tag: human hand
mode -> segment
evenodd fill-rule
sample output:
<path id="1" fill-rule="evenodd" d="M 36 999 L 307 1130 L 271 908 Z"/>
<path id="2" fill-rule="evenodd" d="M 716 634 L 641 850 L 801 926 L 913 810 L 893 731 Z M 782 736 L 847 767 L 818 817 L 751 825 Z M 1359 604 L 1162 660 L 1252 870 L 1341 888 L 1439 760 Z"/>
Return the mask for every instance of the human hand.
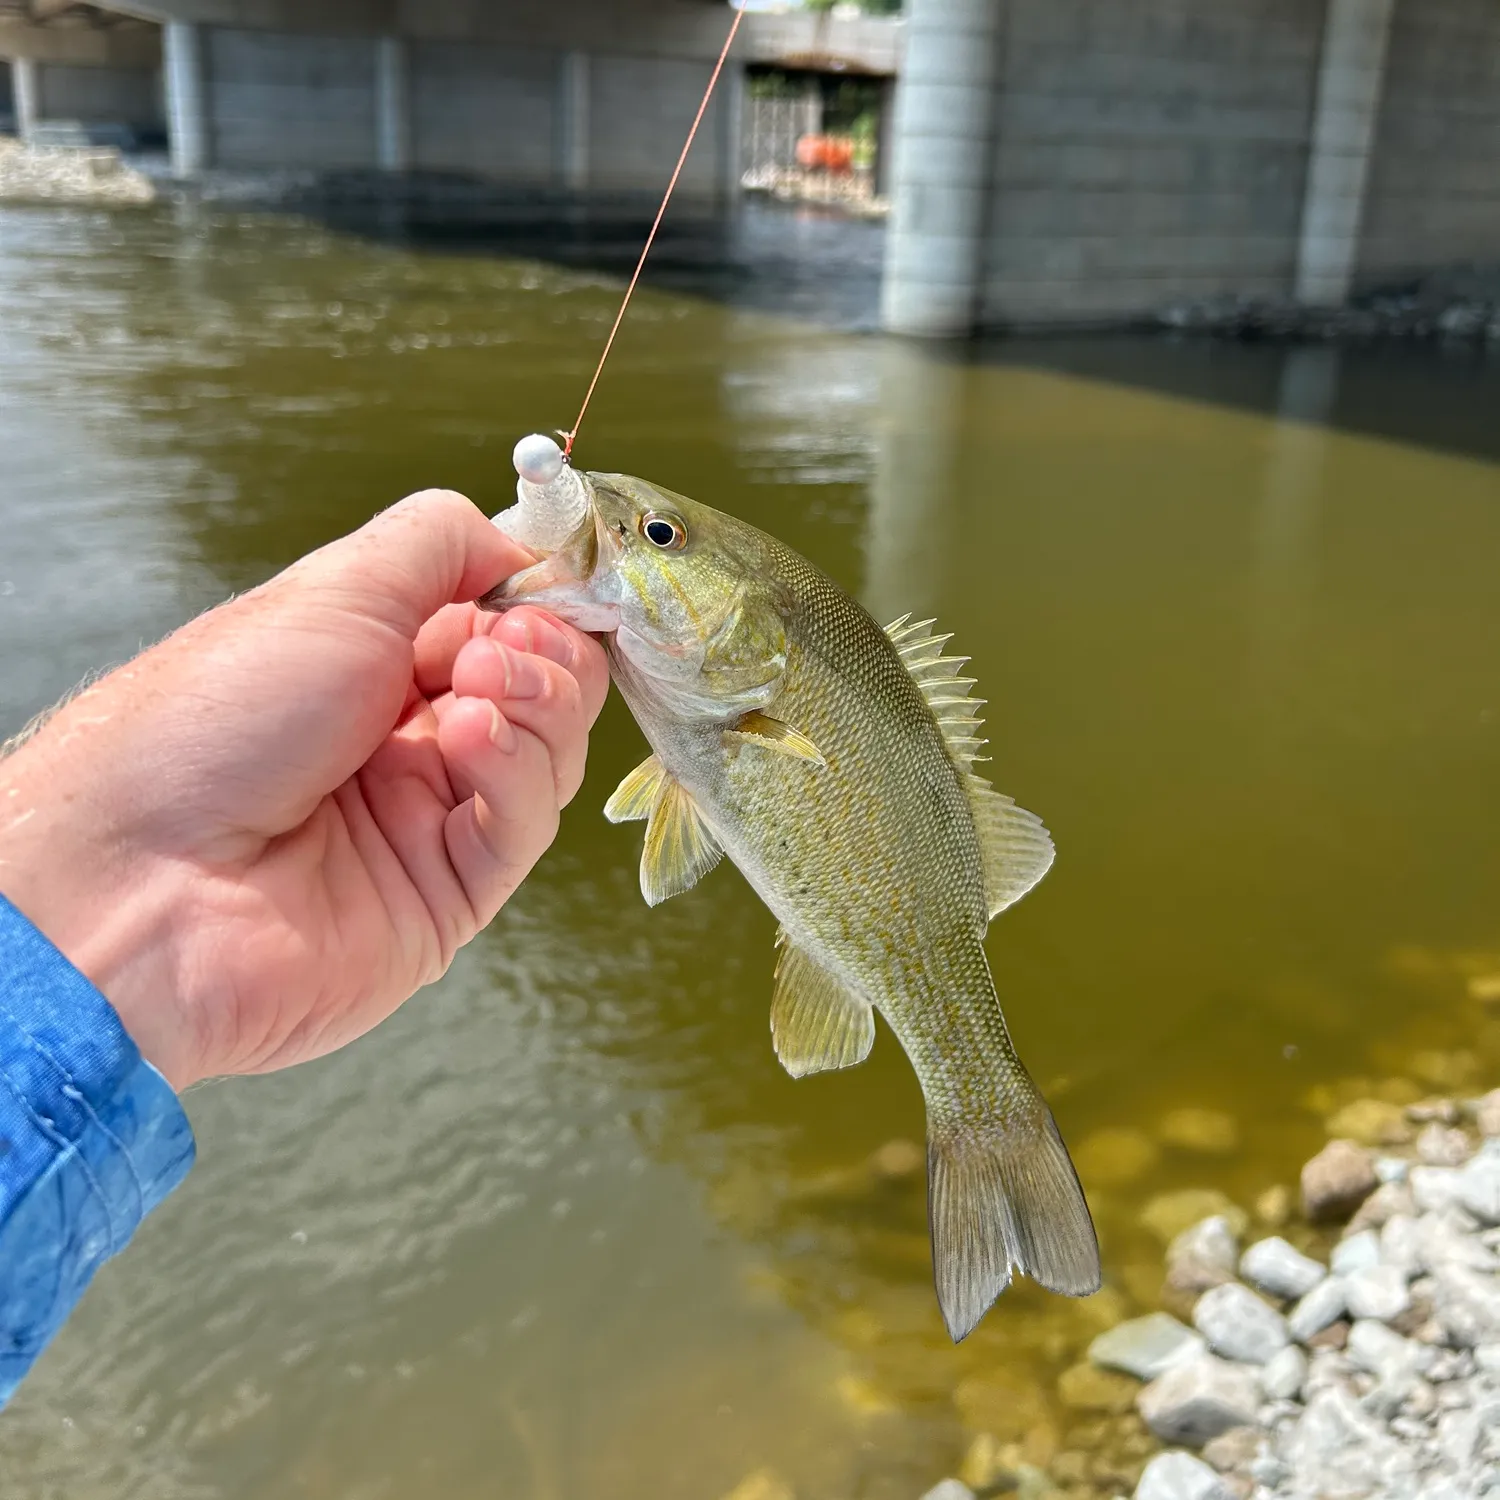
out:
<path id="1" fill-rule="evenodd" d="M 536 609 L 487 614 L 470 602 L 533 559 L 459 494 L 434 490 L 411 497 L 254 590 L 207 613 L 80 693 L 0 765 L 0 888 L 111 1001 L 145 1057 L 178 1089 L 209 1075 L 267 1071 L 324 1054 L 361 1035 L 448 967 L 456 951 L 492 919 L 554 837 L 560 812 L 583 780 L 587 733 L 607 693 L 607 667 L 598 643 Z"/>

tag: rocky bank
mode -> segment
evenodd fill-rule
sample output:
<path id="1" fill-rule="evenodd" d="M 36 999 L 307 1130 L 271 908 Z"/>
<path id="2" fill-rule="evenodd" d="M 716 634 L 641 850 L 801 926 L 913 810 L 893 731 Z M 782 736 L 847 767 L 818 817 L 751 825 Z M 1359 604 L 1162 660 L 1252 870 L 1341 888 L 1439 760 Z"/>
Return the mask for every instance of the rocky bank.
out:
<path id="1" fill-rule="evenodd" d="M 1477 1100 L 1429 1099 L 1403 1108 L 1377 1098 L 1355 1101 L 1333 1117 L 1362 1138 L 1335 1138 L 1301 1170 L 1299 1211 L 1287 1229 L 1305 1248 L 1276 1233 L 1246 1242 L 1242 1210 L 1210 1214 L 1177 1233 L 1166 1254 L 1164 1301 L 1183 1315 L 1160 1311 L 1119 1324 L 1093 1340 L 1087 1364 L 1063 1376 L 1080 1384 L 1089 1368 L 1102 1379 L 1134 1381 L 1133 1408 L 1162 1448 L 1148 1459 L 1132 1492 L 1138 1500 L 1500 1500 L 1500 1096 L 1500 1089 Z M 1062 1500 L 1071 1475 L 1034 1467 L 980 1438 L 965 1460 L 961 1477 L 940 1482 L 923 1500 L 968 1500 L 977 1495 L 1016 1493 L 1024 1500 Z"/>
<path id="2" fill-rule="evenodd" d="M 121 205 L 149 203 L 156 197 L 156 190 L 148 178 L 125 163 L 118 150 L 111 148 L 77 147 L 33 147 L 0 136 L 0 202 L 80 203 Z"/>

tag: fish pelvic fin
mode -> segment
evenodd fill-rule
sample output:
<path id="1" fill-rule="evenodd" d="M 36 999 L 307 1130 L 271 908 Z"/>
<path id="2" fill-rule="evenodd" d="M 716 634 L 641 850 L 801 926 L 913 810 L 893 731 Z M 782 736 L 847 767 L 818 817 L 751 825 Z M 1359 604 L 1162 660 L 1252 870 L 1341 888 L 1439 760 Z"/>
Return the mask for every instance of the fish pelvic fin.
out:
<path id="1" fill-rule="evenodd" d="M 654 753 L 626 775 L 605 804 L 604 815 L 610 822 L 615 823 L 648 819 L 661 784 L 667 773 Z"/>
<path id="2" fill-rule="evenodd" d="M 1050 869 L 1056 853 L 1050 835 L 1040 818 L 1022 808 L 972 772 L 964 780 L 979 839 L 988 912 L 991 919 L 1030 891 Z"/>
<path id="3" fill-rule="evenodd" d="M 651 907 L 690 888 L 722 859 L 723 849 L 704 819 L 691 795 L 663 769 L 650 810 L 640 868 L 640 880 L 643 898 Z"/>
<path id="4" fill-rule="evenodd" d="M 873 1007 L 787 939 L 783 929 L 776 938 L 780 947 L 770 1017 L 773 1045 L 784 1068 L 794 1078 L 855 1065 L 867 1058 L 874 1040 Z"/>
<path id="5" fill-rule="evenodd" d="M 821 768 L 826 768 L 827 760 L 813 741 L 792 726 L 753 709 L 744 714 L 731 729 L 724 731 L 725 741 L 752 743 L 793 757 L 811 762 Z"/>
<path id="6" fill-rule="evenodd" d="M 1038 1093 L 1029 1117 L 981 1122 L 928 1120 L 929 1216 L 936 1290 L 945 1324 L 955 1344 L 967 1336 L 1018 1270 L 1052 1291 L 1071 1296 L 1087 1296 L 1103 1284 L 1096 1233 L 1077 1175 L 1048 1108 Z"/>

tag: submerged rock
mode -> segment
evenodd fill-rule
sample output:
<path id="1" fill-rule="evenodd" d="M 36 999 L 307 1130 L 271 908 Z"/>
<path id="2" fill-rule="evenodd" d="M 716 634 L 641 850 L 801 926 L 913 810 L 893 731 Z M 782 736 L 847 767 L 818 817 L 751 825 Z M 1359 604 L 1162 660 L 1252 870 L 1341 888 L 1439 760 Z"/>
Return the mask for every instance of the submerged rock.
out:
<path id="1" fill-rule="evenodd" d="M 1239 1144 L 1238 1127 L 1234 1117 L 1222 1111 L 1204 1108 L 1188 1107 L 1170 1111 L 1159 1123 L 1157 1133 L 1159 1138 L 1169 1146 L 1204 1154 L 1219 1155 L 1233 1152 Z"/>
<path id="2" fill-rule="evenodd" d="M 1367 1147 L 1386 1147 L 1406 1144 L 1413 1139 L 1415 1132 L 1402 1107 L 1382 1099 L 1362 1098 L 1345 1105 L 1326 1120 L 1326 1129 L 1331 1136 L 1345 1138 Z"/>
<path id="3" fill-rule="evenodd" d="M 885 1143 L 872 1154 L 869 1161 L 870 1170 L 876 1178 L 888 1180 L 902 1180 L 911 1178 L 926 1170 L 926 1153 L 920 1145 L 908 1139 L 896 1138 Z"/>
<path id="4" fill-rule="evenodd" d="M 1187 1453 L 1174 1452 L 1160 1454 L 1147 1465 L 1136 1488 L 1134 1500 L 1233 1500 L 1233 1494 L 1213 1467 Z"/>
<path id="5" fill-rule="evenodd" d="M 1235 1235 L 1242 1233 L 1248 1225 L 1248 1216 L 1221 1191 L 1213 1189 L 1185 1189 L 1158 1195 L 1147 1203 L 1140 1216 L 1140 1224 L 1165 1244 L 1171 1242 L 1184 1231 L 1210 1217 L 1222 1217 Z"/>
<path id="6" fill-rule="evenodd" d="M 1088 1363 L 1080 1363 L 1063 1372 L 1058 1381 L 1058 1396 L 1064 1405 L 1075 1410 L 1096 1411 L 1118 1414 L 1129 1410 L 1134 1402 L 1139 1386 L 1128 1377 Z"/>
<path id="7" fill-rule="evenodd" d="M 960 1480 L 955 1478 L 947 1478 L 935 1485 L 922 1496 L 922 1500 L 976 1500 L 974 1492 Z"/>
<path id="8" fill-rule="evenodd" d="M 1216 1214 L 1186 1228 L 1173 1239 L 1167 1250 L 1167 1287 L 1173 1290 L 1189 1293 L 1201 1292 L 1234 1279 L 1239 1249 L 1236 1234 L 1227 1216 Z"/>
<path id="9" fill-rule="evenodd" d="M 1255 1378 L 1248 1369 L 1206 1354 L 1176 1365 L 1141 1390 L 1136 1403 L 1141 1416 L 1154 1433 L 1164 1441 L 1197 1447 L 1230 1428 L 1255 1424 L 1260 1396 Z"/>
<path id="10" fill-rule="evenodd" d="M 771 1468 L 762 1468 L 751 1473 L 725 1496 L 723 1500 L 796 1500 L 793 1488 Z"/>
<path id="11" fill-rule="evenodd" d="M 1198 1334 L 1166 1312 L 1156 1312 L 1121 1324 L 1096 1338 L 1089 1347 L 1089 1358 L 1106 1369 L 1119 1371 L 1143 1381 L 1153 1380 L 1172 1366 L 1206 1351 L 1205 1342 Z"/>
<path id="12" fill-rule="evenodd" d="M 1259 1241 L 1248 1248 L 1240 1262 L 1240 1274 L 1248 1282 L 1264 1291 L 1287 1300 L 1295 1301 L 1305 1295 L 1327 1275 L 1327 1270 L 1322 1264 L 1297 1250 L 1283 1238 L 1273 1237 Z"/>
<path id="13" fill-rule="evenodd" d="M 1301 1188 L 1304 1214 L 1312 1223 L 1335 1222 L 1347 1218 L 1378 1186 L 1371 1153 L 1350 1140 L 1335 1139 L 1305 1165 L 1301 1174 Z"/>
<path id="14" fill-rule="evenodd" d="M 1108 1127 L 1094 1132 L 1082 1140 L 1072 1153 L 1081 1177 L 1089 1183 L 1107 1186 L 1125 1185 L 1138 1180 L 1156 1166 L 1161 1154 L 1155 1142 L 1142 1131 L 1120 1127 Z"/>
<path id="15" fill-rule="evenodd" d="M 1194 1324 L 1214 1352 L 1228 1359 L 1258 1365 L 1263 1364 L 1289 1343 L 1286 1320 L 1251 1290 L 1238 1283 L 1228 1283 L 1205 1292 L 1194 1309 Z"/>

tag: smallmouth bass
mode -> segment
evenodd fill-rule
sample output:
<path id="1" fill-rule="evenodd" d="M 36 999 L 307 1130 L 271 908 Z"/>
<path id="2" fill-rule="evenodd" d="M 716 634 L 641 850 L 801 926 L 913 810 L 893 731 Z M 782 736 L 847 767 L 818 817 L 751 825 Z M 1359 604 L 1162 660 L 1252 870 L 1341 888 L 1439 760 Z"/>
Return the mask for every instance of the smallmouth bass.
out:
<path id="1" fill-rule="evenodd" d="M 781 923 L 770 1016 L 774 1047 L 793 1077 L 860 1063 L 874 1043 L 874 1009 L 883 1014 L 915 1069 L 927 1104 L 929 1221 L 937 1298 L 954 1341 L 970 1332 L 1018 1270 L 1058 1293 L 1087 1296 L 1101 1286 L 1097 1241 L 1082 1189 L 1049 1109 L 1013 1048 L 982 944 L 990 918 L 1025 894 L 1050 868 L 1053 846 L 1042 822 L 993 789 L 972 769 L 984 742 L 971 680 L 928 623 L 902 619 L 886 629 L 799 554 L 749 524 L 628 475 L 577 474 L 588 500 L 586 517 L 543 561 L 515 575 L 480 602 L 493 609 L 530 602 L 604 638 L 613 678 L 654 753 L 622 781 L 604 809 L 611 821 L 646 820 L 640 886 L 649 905 L 689 889 L 726 854 Z"/>

